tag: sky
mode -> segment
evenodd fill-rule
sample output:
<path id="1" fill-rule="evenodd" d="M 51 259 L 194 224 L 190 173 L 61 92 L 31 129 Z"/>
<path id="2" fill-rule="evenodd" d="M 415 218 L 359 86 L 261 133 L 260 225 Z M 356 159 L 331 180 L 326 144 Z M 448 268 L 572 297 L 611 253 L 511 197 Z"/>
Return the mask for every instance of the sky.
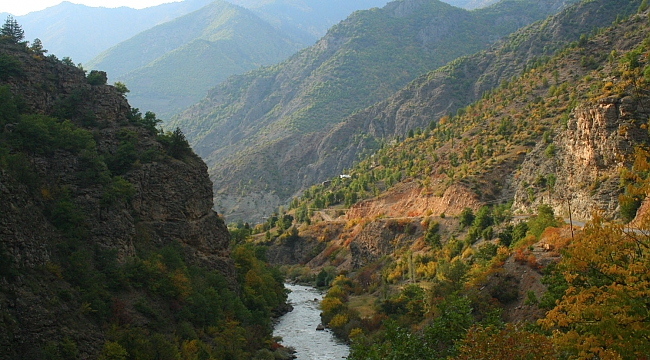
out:
<path id="1" fill-rule="evenodd" d="M 17 16 L 25 15 L 30 12 L 42 10 L 49 7 L 54 6 L 64 1 L 62 0 L 0 0 L 0 13 L 5 12 Z M 175 2 L 175 0 L 67 0 L 70 2 L 78 4 L 82 4 L 93 7 L 107 7 L 111 8 L 125 6 L 138 9 L 158 5 L 164 3 Z"/>

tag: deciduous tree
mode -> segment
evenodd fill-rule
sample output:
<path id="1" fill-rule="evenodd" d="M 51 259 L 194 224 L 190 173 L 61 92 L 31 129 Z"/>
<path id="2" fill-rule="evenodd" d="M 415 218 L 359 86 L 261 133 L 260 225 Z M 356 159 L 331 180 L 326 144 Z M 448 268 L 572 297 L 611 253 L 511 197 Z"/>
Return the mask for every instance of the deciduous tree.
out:
<path id="1" fill-rule="evenodd" d="M 641 230 L 626 230 L 620 225 L 604 224 L 601 218 L 596 216 L 591 224 L 586 225 L 583 233 L 567 249 L 564 257 L 559 266 L 569 287 L 560 301 L 539 323 L 547 329 L 554 329 L 554 340 L 559 347 L 580 358 L 642 358 L 650 352 L 650 237 L 648 233 L 650 222 L 646 221 Z"/>

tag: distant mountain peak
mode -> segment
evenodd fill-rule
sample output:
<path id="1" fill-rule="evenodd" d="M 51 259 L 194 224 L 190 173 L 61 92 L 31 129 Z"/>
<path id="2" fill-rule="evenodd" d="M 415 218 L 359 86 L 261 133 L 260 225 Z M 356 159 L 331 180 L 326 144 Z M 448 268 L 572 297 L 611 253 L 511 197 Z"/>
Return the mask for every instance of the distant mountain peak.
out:
<path id="1" fill-rule="evenodd" d="M 39 38 L 50 53 L 62 57 L 70 57 L 76 62 L 85 63 L 102 51 L 138 33 L 161 23 L 193 11 L 211 2 L 211 0 L 184 0 L 186 1 L 168 3 L 142 9 L 135 9 L 123 6 L 118 8 L 92 7 L 65 1 L 57 5 L 21 16 L 16 16 L 17 20 L 25 30 L 26 39 Z"/>

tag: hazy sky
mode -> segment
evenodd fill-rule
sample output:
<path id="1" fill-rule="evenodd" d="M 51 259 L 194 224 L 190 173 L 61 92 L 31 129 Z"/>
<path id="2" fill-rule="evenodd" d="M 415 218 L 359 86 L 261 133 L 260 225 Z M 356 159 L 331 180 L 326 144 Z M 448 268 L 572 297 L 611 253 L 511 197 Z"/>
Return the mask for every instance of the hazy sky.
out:
<path id="1" fill-rule="evenodd" d="M 56 5 L 64 1 L 62 0 L 0 0 L 0 12 L 6 12 L 18 16 L 24 15 L 30 12 L 37 11 Z M 171 2 L 179 1 L 181 0 L 70 0 L 70 2 L 95 7 L 108 7 L 112 8 L 116 7 L 125 6 L 138 9 Z"/>

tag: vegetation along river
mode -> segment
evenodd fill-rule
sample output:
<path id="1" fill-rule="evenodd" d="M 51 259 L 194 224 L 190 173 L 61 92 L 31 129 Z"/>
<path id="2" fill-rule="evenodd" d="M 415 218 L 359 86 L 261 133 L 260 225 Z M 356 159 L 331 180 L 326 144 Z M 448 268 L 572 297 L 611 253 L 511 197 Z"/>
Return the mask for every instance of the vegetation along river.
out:
<path id="1" fill-rule="evenodd" d="M 317 289 L 308 286 L 284 284 L 291 292 L 287 299 L 295 309 L 279 318 L 274 328 L 274 335 L 283 337 L 282 345 L 295 348 L 297 359 L 303 360 L 334 359 L 346 358 L 349 354 L 349 349 L 346 344 L 336 339 L 329 330 L 319 331 L 315 329 L 320 323 L 320 314 L 319 305 L 322 295 Z"/>

